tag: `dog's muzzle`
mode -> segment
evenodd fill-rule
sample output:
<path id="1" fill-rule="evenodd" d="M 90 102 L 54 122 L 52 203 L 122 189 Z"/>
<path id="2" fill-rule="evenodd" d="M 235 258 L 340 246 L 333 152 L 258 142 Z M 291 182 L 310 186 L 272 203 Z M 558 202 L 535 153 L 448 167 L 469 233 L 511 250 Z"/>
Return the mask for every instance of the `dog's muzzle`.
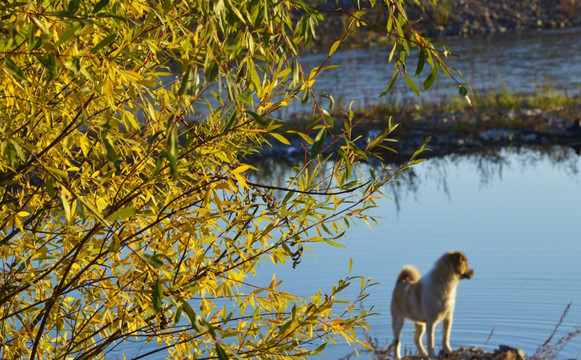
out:
<path id="1" fill-rule="evenodd" d="M 467 272 L 463 273 L 460 277 L 462 279 L 470 279 L 472 278 L 474 274 L 474 270 L 473 269 L 469 269 Z"/>

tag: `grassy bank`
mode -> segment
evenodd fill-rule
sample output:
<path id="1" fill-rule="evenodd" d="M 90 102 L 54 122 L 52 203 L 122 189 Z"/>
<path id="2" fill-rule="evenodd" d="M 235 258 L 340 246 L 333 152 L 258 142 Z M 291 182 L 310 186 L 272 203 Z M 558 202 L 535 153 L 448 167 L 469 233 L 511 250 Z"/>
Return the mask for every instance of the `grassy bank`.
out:
<path id="1" fill-rule="evenodd" d="M 390 117 L 400 125 L 393 135 L 398 141 L 389 145 L 398 151 L 398 156 L 386 151 L 387 160 L 401 160 L 418 149 L 427 137 L 432 137 L 428 147 L 433 151 L 428 155 L 435 156 L 456 152 L 465 152 L 476 151 L 487 146 L 526 145 L 569 145 L 581 147 L 581 128 L 575 126 L 581 115 L 581 97 L 576 90 L 574 95 L 561 92 L 557 89 L 546 86 L 537 90 L 534 94 L 523 94 L 511 93 L 505 88 L 492 92 L 471 94 L 471 106 L 463 98 L 455 97 L 436 103 L 423 102 L 419 103 L 405 102 L 380 103 L 375 105 L 357 108 L 348 104 L 337 103 L 331 112 L 335 123 L 331 131 L 340 132 L 343 122 L 349 118 L 349 112 L 353 112 L 352 119 L 360 124 L 352 134 L 352 138 L 359 138 L 359 145 L 364 146 L 364 142 L 373 134 L 384 129 Z M 283 120 L 284 127 L 289 130 L 303 131 L 308 128 L 311 114 L 295 114 Z M 300 137 L 289 138 L 297 148 L 300 144 Z"/>
<path id="2" fill-rule="evenodd" d="M 407 136 L 409 131 L 413 131 L 414 123 L 427 123 L 435 132 L 444 131 L 448 133 L 469 133 L 476 134 L 489 129 L 507 129 L 529 131 L 542 131 L 555 132 L 571 125 L 581 115 L 581 97 L 577 95 L 572 96 L 558 91 L 550 87 L 545 87 L 532 94 L 524 94 L 510 93 L 507 88 L 502 88 L 498 91 L 482 93 L 476 93 L 471 96 L 472 105 L 468 104 L 464 98 L 458 97 L 445 100 L 439 103 L 407 103 L 379 104 L 372 109 L 359 108 L 358 115 L 370 118 L 370 124 L 381 122 L 385 118 L 391 116 L 408 131 L 402 135 Z"/>

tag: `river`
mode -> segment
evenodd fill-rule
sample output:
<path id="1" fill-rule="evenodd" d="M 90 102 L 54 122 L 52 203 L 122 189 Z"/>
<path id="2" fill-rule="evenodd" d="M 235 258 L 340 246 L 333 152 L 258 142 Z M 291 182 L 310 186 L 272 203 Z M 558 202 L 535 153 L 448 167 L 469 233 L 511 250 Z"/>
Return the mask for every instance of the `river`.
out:
<path id="1" fill-rule="evenodd" d="M 581 158 L 574 150 L 566 147 L 546 148 L 507 148 L 466 155 L 454 154 L 425 161 L 403 175 L 407 181 L 383 190 L 392 199 L 380 200 L 372 215 L 381 217 L 378 228 L 369 229 L 363 225 L 350 229 L 342 242 L 347 248 L 313 247 L 317 256 L 306 255 L 297 269 L 264 266 L 259 274 L 268 285 L 274 271 L 283 282 L 282 290 L 312 296 L 319 288 L 328 289 L 347 273 L 350 257 L 354 263 L 352 273 L 368 277 L 379 283 L 363 305 L 367 308 L 374 306 L 379 315 L 370 318 L 371 337 L 388 344 L 392 338 L 389 305 L 395 277 L 403 264 L 414 264 L 425 274 L 442 253 L 451 249 L 464 250 L 476 275 L 459 285 L 455 317 L 451 340 L 452 348 L 477 346 L 492 350 L 503 344 L 521 348 L 530 356 L 549 337 L 567 305 L 572 302 L 572 307 L 555 337 L 559 338 L 581 327 L 581 247 L 579 232 L 581 209 Z M 513 92 L 534 94 L 542 91 L 544 84 L 573 97 L 579 95 L 581 80 L 581 29 L 564 29 L 524 35 L 508 35 L 475 39 L 448 39 L 446 44 L 458 57 L 449 57 L 449 65 L 460 68 L 475 90 L 486 91 L 506 88 Z M 346 106 L 354 98 L 361 107 L 384 102 L 417 100 L 401 81 L 390 96 L 378 98 L 388 84 L 393 68 L 387 62 L 389 49 L 377 47 L 337 51 L 331 63 L 342 67 L 322 74 L 314 85 L 317 93 L 332 94 L 338 102 Z M 421 101 L 435 102 L 457 95 L 457 84 L 441 75 L 433 88 L 421 95 Z M 272 160 L 262 178 L 265 183 L 282 181 L 289 171 L 284 162 Z M 558 359 L 580 358 L 581 336 L 568 342 Z M 345 358 L 351 353 L 351 347 L 342 343 L 327 347 L 325 354 L 330 359 Z M 301 63 L 307 72 L 325 59 L 326 53 L 303 56 Z M 412 325 L 407 324 L 403 332 L 403 345 L 413 351 Z M 291 107 L 276 114 L 281 117 L 306 108 Z M 369 359 L 371 355 L 363 353 L 361 358 Z M 144 351 L 139 346 L 133 353 Z"/>
<path id="2" fill-rule="evenodd" d="M 541 92 L 546 85 L 567 95 L 574 96 L 580 93 L 581 83 L 581 28 L 540 31 L 526 34 L 507 34 L 476 38 L 461 38 L 432 41 L 439 49 L 444 43 L 455 56 L 448 57 L 446 61 L 449 66 L 458 68 L 470 83 L 474 91 L 482 93 L 489 91 L 499 92 L 506 89 L 513 93 L 522 93 L 529 94 Z M 399 78 L 391 94 L 383 98 L 378 98 L 390 82 L 394 64 L 387 64 L 391 48 L 377 46 L 337 51 L 327 65 L 336 65 L 340 68 L 324 72 L 317 78 L 314 89 L 317 94 L 332 94 L 341 105 L 348 106 L 350 101 L 356 99 L 359 106 L 368 106 L 383 102 L 418 101 L 417 97 L 405 84 L 403 77 Z M 421 101 L 435 102 L 458 95 L 458 85 L 440 71 L 438 79 L 430 90 L 421 93 Z M 301 63 L 306 72 L 322 63 L 328 53 L 317 53 L 302 57 Z M 283 118 L 289 113 L 307 110 L 297 105 L 280 114 Z M 430 70 L 427 64 L 421 76 L 416 79 L 419 88 Z M 408 64 L 410 71 L 415 72 L 416 61 L 414 52 Z"/>
<path id="3" fill-rule="evenodd" d="M 547 340 L 568 304 L 572 302 L 572 307 L 556 335 L 556 340 L 581 326 L 581 245 L 579 233 L 579 216 L 581 212 L 581 159 L 574 150 L 566 147 L 547 147 L 543 148 L 505 148 L 467 155 L 452 155 L 426 160 L 404 175 L 406 182 L 384 188 L 384 192 L 395 200 L 381 200 L 372 214 L 379 217 L 379 228 L 368 229 L 364 224 L 350 229 L 342 242 L 344 250 L 321 245 L 314 248 L 316 257 L 306 256 L 296 270 L 289 267 L 263 268 L 264 281 L 268 283 L 274 271 L 283 282 L 282 290 L 303 295 L 314 294 L 318 288 L 327 289 L 348 272 L 349 258 L 353 259 L 353 274 L 369 277 L 380 284 L 371 288 L 371 296 L 365 300 L 364 307 L 376 306 L 375 311 L 381 314 L 370 319 L 371 337 L 388 344 L 392 338 L 389 308 L 392 288 L 399 269 L 406 264 L 415 264 L 423 274 L 429 271 L 437 258 L 447 250 L 464 250 L 475 273 L 473 279 L 460 282 L 451 342 L 453 348 L 477 346 L 492 351 L 502 344 L 520 348 L 530 357 Z M 559 359 L 578 358 L 581 353 L 581 337 L 576 337 L 564 348 Z M 331 359 L 338 359 L 351 353 L 346 343 L 327 347 L 326 355 Z M 411 322 L 404 327 L 402 342 L 414 352 Z M 435 343 L 440 344 L 440 332 Z"/>

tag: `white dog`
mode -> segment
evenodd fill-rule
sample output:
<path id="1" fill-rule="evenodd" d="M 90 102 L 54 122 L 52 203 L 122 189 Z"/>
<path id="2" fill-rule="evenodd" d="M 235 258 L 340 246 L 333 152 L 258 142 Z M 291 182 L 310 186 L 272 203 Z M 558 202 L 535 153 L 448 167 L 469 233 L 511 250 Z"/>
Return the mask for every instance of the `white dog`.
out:
<path id="1" fill-rule="evenodd" d="M 442 344 L 443 350 L 447 353 L 451 353 L 450 340 L 450 334 L 452 325 L 457 285 L 461 279 L 470 279 L 475 272 L 468 265 L 467 258 L 463 252 L 450 251 L 444 254 L 435 264 L 433 269 L 425 276 L 421 277 L 419 272 L 414 266 L 406 266 L 399 272 L 393 293 L 391 305 L 392 324 L 394 335 L 395 356 L 400 359 L 400 338 L 405 318 L 414 322 L 415 332 L 414 340 L 420 355 L 435 357 L 434 346 L 434 332 L 436 324 L 443 320 L 443 335 Z M 427 326 L 428 332 L 427 339 L 428 353 L 422 345 L 422 338 Z"/>

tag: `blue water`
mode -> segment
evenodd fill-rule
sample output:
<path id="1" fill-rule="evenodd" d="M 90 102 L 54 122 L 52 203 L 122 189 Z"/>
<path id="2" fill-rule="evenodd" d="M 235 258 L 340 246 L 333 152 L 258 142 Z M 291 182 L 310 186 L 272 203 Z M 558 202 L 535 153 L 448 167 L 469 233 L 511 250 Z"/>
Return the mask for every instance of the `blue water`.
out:
<path id="1" fill-rule="evenodd" d="M 389 311 L 390 296 L 397 272 L 405 264 L 414 264 L 425 274 L 443 252 L 452 249 L 464 250 L 475 272 L 474 279 L 460 283 L 451 342 L 453 348 L 477 346 L 492 350 L 503 344 L 521 348 L 530 356 L 549 337 L 567 305 L 572 302 L 569 313 L 555 338 L 565 335 L 581 326 L 581 279 L 579 221 L 581 213 L 581 163 L 578 155 L 569 148 L 554 148 L 550 153 L 531 150 L 506 149 L 496 153 L 464 156 L 454 155 L 431 159 L 415 167 L 410 182 L 383 189 L 394 200 L 382 199 L 372 214 L 379 216 L 379 228 L 368 229 L 364 224 L 350 228 L 343 242 L 347 249 L 315 246 L 316 258 L 307 253 L 297 269 L 276 267 L 277 278 L 284 281 L 281 289 L 307 296 L 312 295 L 319 289 L 328 290 L 341 278 L 347 275 L 350 257 L 354 263 L 352 273 L 368 277 L 381 284 L 374 287 L 363 305 L 381 314 L 370 319 L 371 337 L 388 344 L 392 338 Z M 450 65 L 460 68 L 476 90 L 484 91 L 506 86 L 513 92 L 536 93 L 546 83 L 571 96 L 578 95 L 581 85 L 581 29 L 568 29 L 529 35 L 513 35 L 496 38 L 447 40 L 447 46 L 460 57 L 449 58 Z M 401 79 L 394 89 L 395 96 L 377 98 L 388 84 L 393 67 L 387 64 L 389 49 L 378 47 L 337 51 L 331 63 L 342 67 L 320 75 L 315 85 L 316 93 L 331 93 L 340 104 L 347 106 L 354 98 L 360 106 L 399 100 L 417 100 Z M 421 101 L 437 101 L 457 94 L 457 84 L 441 75 L 431 91 L 422 94 Z M 263 177 L 265 183 L 284 183 L 287 169 L 279 160 Z M 575 338 L 562 351 L 559 359 L 581 358 L 581 338 Z M 325 353 L 330 360 L 348 356 L 352 350 L 347 344 L 329 345 Z M 306 72 L 326 59 L 326 53 L 304 56 L 301 62 Z M 402 343 L 415 353 L 412 340 L 412 325 L 404 327 Z M 272 278 L 272 269 L 264 266 L 259 278 L 267 285 Z M 130 345 L 122 350 L 137 353 L 144 344 Z M 290 106 L 276 115 L 284 119 L 286 114 L 299 110 Z M 363 353 L 361 359 L 371 358 Z"/>
<path id="2" fill-rule="evenodd" d="M 581 27 L 524 34 L 510 34 L 476 38 L 447 39 L 443 41 L 433 40 L 434 45 L 441 50 L 444 43 L 454 54 L 444 60 L 452 68 L 458 68 L 470 83 L 474 91 L 484 92 L 489 91 L 499 92 L 506 88 L 513 93 L 525 93 L 530 94 L 544 91 L 543 87 L 548 84 L 557 91 L 570 96 L 580 95 L 581 82 Z M 338 50 L 326 65 L 337 65 L 341 67 L 323 73 L 317 78 L 314 88 L 316 94 L 332 94 L 338 104 L 347 107 L 352 100 L 356 100 L 355 106 L 370 106 L 381 102 L 408 101 L 418 102 L 418 97 L 406 86 L 403 76 L 399 78 L 389 96 L 378 98 L 389 84 L 393 71 L 393 64 L 387 63 L 391 48 L 381 46 L 377 47 Z M 421 101 L 437 102 L 443 99 L 458 96 L 458 84 L 440 72 L 437 81 L 430 90 L 421 93 Z M 313 68 L 321 65 L 327 57 L 327 52 L 303 57 L 300 62 L 307 73 Z M 283 118 L 289 113 L 308 110 L 308 107 L 301 107 L 297 104 L 292 104 L 279 114 Z M 408 64 L 408 72 L 415 73 L 416 61 L 416 53 L 412 51 Z M 427 64 L 423 72 L 415 81 L 419 88 L 430 71 Z M 326 106 L 327 101 L 322 99 L 322 104 Z M 462 81 L 461 77 L 456 75 L 457 80 Z"/>
<path id="3" fill-rule="evenodd" d="M 520 348 L 530 357 L 549 336 L 568 304 L 573 302 L 568 315 L 555 337 L 555 341 L 581 326 L 581 246 L 579 232 L 581 209 L 581 158 L 568 148 L 552 148 L 550 153 L 533 150 L 508 148 L 495 153 L 462 156 L 454 155 L 427 160 L 414 168 L 413 182 L 384 190 L 397 200 L 381 200 L 372 214 L 381 217 L 378 228 L 368 229 L 364 224 L 350 229 L 342 242 L 347 249 L 318 246 L 314 247 L 316 258 L 307 254 L 297 269 L 276 268 L 277 278 L 283 280 L 283 290 L 312 296 L 318 288 L 328 289 L 347 273 L 351 257 L 354 263 L 352 272 L 381 283 L 371 289 L 371 295 L 363 305 L 367 308 L 376 305 L 375 311 L 381 314 L 370 319 L 371 335 L 382 343 L 389 343 L 392 338 L 389 305 L 395 276 L 403 264 L 415 264 L 423 274 L 430 270 L 434 262 L 443 252 L 453 249 L 464 250 L 476 276 L 459 284 L 456 310 L 451 342 L 453 348 L 477 346 L 493 351 L 500 343 Z M 569 342 L 558 359 L 579 358 L 581 353 L 581 336 Z M 345 343 L 327 347 L 326 355 L 333 360 L 347 355 L 352 351 Z M 403 343 L 414 353 L 411 323 L 403 330 Z M 273 270 L 268 270 L 264 277 L 269 280 Z M 359 289 L 356 284 L 353 294 Z"/>

